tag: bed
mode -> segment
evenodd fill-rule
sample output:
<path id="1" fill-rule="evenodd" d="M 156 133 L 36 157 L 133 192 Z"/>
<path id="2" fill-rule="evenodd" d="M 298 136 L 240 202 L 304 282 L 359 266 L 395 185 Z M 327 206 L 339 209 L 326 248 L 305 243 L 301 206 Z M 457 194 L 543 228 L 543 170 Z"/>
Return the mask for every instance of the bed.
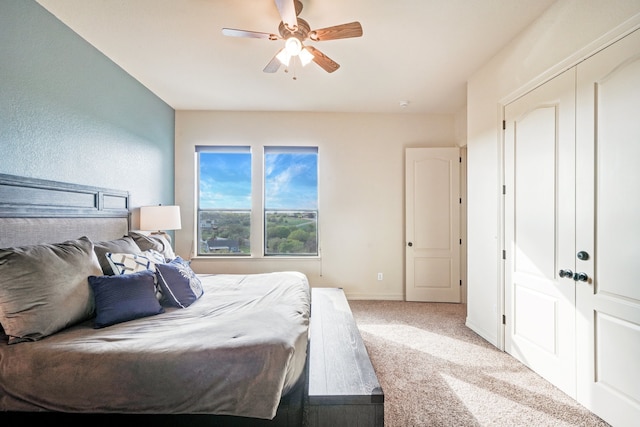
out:
<path id="1" fill-rule="evenodd" d="M 0 339 L 0 420 L 63 416 L 153 417 L 156 425 L 162 420 L 174 424 L 177 417 L 189 417 L 190 424 L 200 421 L 210 425 L 302 425 L 311 299 L 308 280 L 304 274 L 295 271 L 240 275 L 199 275 L 190 270 L 189 262 L 177 256 L 163 236 L 148 236 L 129 230 L 129 198 L 127 192 L 0 174 Z"/>

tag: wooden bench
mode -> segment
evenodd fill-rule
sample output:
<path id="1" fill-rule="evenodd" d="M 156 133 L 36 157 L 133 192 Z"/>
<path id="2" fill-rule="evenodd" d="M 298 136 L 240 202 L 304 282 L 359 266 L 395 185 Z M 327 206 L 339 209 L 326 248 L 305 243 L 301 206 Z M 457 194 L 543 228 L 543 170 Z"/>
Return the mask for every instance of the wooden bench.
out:
<path id="1" fill-rule="evenodd" d="M 308 376 L 308 395 L 305 404 L 305 414 L 306 422 L 309 427 L 332 427 L 349 426 L 384 427 L 384 393 L 379 383 L 344 293 L 341 288 L 312 288 Z"/>

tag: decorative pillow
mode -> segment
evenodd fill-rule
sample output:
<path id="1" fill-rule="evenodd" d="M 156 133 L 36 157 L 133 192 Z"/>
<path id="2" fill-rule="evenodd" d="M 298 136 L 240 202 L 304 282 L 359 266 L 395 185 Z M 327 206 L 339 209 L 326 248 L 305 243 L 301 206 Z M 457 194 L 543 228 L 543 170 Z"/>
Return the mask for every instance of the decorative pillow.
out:
<path id="1" fill-rule="evenodd" d="M 165 312 L 155 295 L 154 273 L 150 270 L 145 270 L 131 274 L 108 276 L 89 276 L 88 280 L 95 296 L 95 307 L 96 313 L 94 328 L 101 328 L 115 324 L 159 314 Z"/>
<path id="2" fill-rule="evenodd" d="M 72 325 L 90 318 L 94 312 L 94 299 L 87 280 L 87 276 L 102 274 L 92 243 L 86 236 L 82 238 L 61 243 L 33 245 L 0 249 L 0 323 L 9 339 L 9 344 L 25 341 L 36 341 Z"/>
<path id="3" fill-rule="evenodd" d="M 168 239 L 161 234 L 154 234 L 146 235 L 135 232 L 129 232 L 129 236 L 133 238 L 142 251 L 152 250 L 156 250 L 164 256 L 166 262 L 173 260 L 176 256 Z"/>
<path id="4" fill-rule="evenodd" d="M 177 256 L 175 259 L 168 263 L 156 265 L 156 269 L 157 281 L 161 289 L 163 297 L 162 302 L 172 306 L 186 308 L 203 295 L 203 288 L 200 280 L 190 267 L 188 262 L 184 261 L 181 257 Z"/>
<path id="5" fill-rule="evenodd" d="M 166 262 L 161 254 L 154 250 L 148 250 L 146 251 L 132 254 L 128 253 L 107 253 L 106 257 L 115 275 L 128 274 L 134 273 L 145 270 L 150 270 L 155 273 L 155 264 Z"/>
<path id="6" fill-rule="evenodd" d="M 106 256 L 107 253 L 139 253 L 143 251 L 135 242 L 133 238 L 129 236 L 125 236 L 115 240 L 94 242 L 94 249 L 101 267 L 105 275 L 112 275 L 116 274 L 113 270 Z"/>

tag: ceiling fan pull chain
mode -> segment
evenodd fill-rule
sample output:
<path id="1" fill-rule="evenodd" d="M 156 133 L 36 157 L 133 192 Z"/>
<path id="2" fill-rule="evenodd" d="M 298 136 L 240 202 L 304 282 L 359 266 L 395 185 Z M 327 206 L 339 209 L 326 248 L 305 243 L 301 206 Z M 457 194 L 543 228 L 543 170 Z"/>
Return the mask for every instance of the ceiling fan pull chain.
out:
<path id="1" fill-rule="evenodd" d="M 299 59 L 298 57 L 294 57 L 292 63 L 293 72 L 293 76 L 292 78 L 293 80 L 297 80 L 297 62 Z"/>

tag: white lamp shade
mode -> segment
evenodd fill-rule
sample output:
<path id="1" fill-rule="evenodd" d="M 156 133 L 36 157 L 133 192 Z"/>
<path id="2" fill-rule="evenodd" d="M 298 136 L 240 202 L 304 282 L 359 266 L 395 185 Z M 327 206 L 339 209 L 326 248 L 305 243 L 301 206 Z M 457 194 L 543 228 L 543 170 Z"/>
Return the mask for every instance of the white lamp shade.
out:
<path id="1" fill-rule="evenodd" d="M 303 48 L 298 55 L 300 60 L 302 64 L 302 66 L 306 66 L 308 64 L 312 61 L 314 57 L 312 53 L 306 48 Z"/>
<path id="2" fill-rule="evenodd" d="M 287 66 L 288 66 L 291 58 L 291 56 L 287 51 L 287 50 L 283 48 L 276 56 L 279 61 L 280 61 L 282 65 Z"/>
<path id="3" fill-rule="evenodd" d="M 171 205 L 159 205 L 157 206 L 146 206 L 140 207 L 140 230 L 149 231 L 176 230 L 181 228 L 181 223 L 180 210 L 179 206 Z"/>

